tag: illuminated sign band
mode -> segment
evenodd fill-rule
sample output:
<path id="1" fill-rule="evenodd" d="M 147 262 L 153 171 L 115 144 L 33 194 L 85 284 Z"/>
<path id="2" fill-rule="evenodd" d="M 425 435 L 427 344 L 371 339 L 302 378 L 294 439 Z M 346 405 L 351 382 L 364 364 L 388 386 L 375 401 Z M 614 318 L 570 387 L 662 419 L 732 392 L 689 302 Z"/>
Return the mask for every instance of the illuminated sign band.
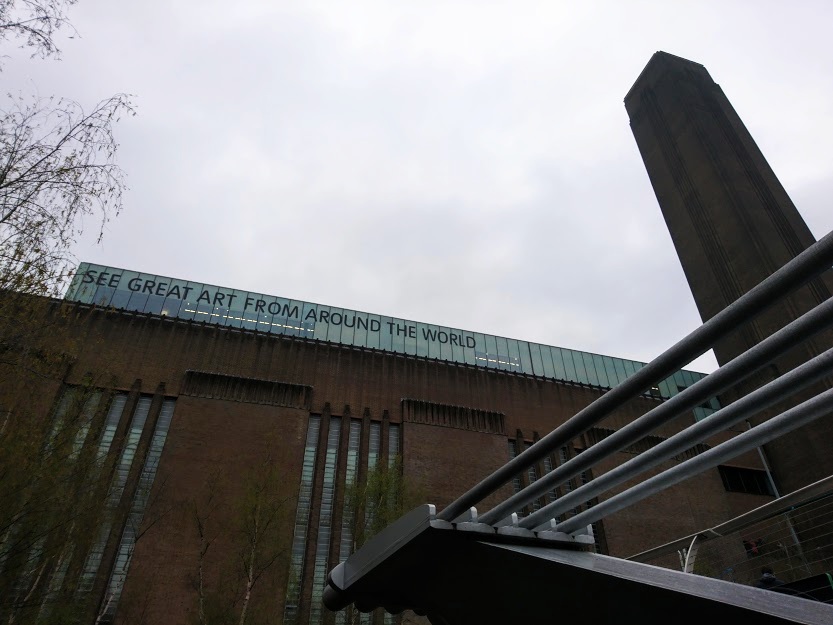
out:
<path id="1" fill-rule="evenodd" d="M 569 382 L 604 387 L 613 387 L 642 367 L 644 363 L 413 321 L 171 278 L 81 262 L 66 294 L 65 300 L 259 331 L 314 339 L 534 375 Z M 703 374 L 683 370 L 658 385 L 658 395 L 668 398 L 702 378 Z"/>

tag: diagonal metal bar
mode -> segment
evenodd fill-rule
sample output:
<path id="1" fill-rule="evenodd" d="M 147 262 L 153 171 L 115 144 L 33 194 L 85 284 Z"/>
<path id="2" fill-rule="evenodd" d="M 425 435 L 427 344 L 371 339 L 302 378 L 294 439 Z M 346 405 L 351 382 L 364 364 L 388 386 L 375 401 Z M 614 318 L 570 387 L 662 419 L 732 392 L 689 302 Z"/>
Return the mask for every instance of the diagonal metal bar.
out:
<path id="1" fill-rule="evenodd" d="M 663 462 L 756 413 L 771 406 L 803 389 L 833 372 L 833 348 L 791 371 L 646 451 L 542 508 L 520 522 L 520 527 L 533 528 L 544 523 L 550 519 L 569 510 Z"/>
<path id="2" fill-rule="evenodd" d="M 710 540 L 721 537 L 746 528 L 803 505 L 813 502 L 830 495 L 833 490 L 833 476 L 830 476 L 758 507 L 730 520 L 708 529 L 675 540 L 631 556 L 625 559 L 640 562 L 649 562 L 658 557 L 676 552 L 688 545 L 695 536 L 700 536 L 702 541 Z"/>
<path id="3" fill-rule="evenodd" d="M 714 372 L 586 450 L 581 454 L 569 460 L 480 516 L 481 523 L 495 523 L 606 457 L 641 439 L 656 428 L 687 412 L 704 401 L 733 386 L 800 342 L 833 324 L 833 299 L 829 299 L 823 303 L 770 336 L 760 343 Z M 557 504 L 551 504 L 523 521 L 523 527 L 533 527 L 532 522 L 539 524 L 550 518 L 544 516 L 544 511 Z"/>
<path id="4" fill-rule="evenodd" d="M 807 423 L 830 414 L 833 409 L 833 389 L 828 390 L 737 436 L 689 460 L 648 479 L 633 487 L 604 501 L 556 526 L 555 531 L 567 533 L 573 532 L 695 475 L 712 468 L 728 460 L 762 445 Z"/>
<path id="5" fill-rule="evenodd" d="M 565 443 L 575 438 L 629 400 L 647 390 L 653 383 L 666 378 L 706 351 L 719 339 L 739 325 L 757 315 L 778 299 L 833 265 L 833 233 L 829 233 L 694 331 L 663 353 L 622 383 L 608 392 L 526 450 L 487 477 L 445 508 L 438 516 L 442 520 L 452 521 L 521 472 L 542 459 Z"/>

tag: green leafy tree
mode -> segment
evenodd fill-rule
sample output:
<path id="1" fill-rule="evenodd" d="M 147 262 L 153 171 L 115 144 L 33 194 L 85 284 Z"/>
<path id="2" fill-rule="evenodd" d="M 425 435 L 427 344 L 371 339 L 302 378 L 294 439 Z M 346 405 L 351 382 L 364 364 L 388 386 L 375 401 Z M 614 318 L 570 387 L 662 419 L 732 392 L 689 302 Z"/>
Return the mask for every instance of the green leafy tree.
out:
<path id="1" fill-rule="evenodd" d="M 353 551 L 355 551 L 388 525 L 398 519 L 405 511 L 404 504 L 407 497 L 401 464 L 401 457 L 397 456 L 389 465 L 378 464 L 368 470 L 364 480 L 348 486 L 345 496 L 345 505 L 354 511 L 353 524 Z"/>
<path id="2" fill-rule="evenodd" d="M 108 398 L 91 383 L 67 390 L 48 418 L 22 420 L 8 413 L 4 417 L 0 436 L 0 612 L 5 623 L 60 622 L 71 615 L 78 616 L 78 603 L 72 598 L 73 590 L 64 581 L 70 566 L 80 558 L 97 524 L 111 467 L 106 456 L 99 453 L 98 442 L 103 424 L 103 410 Z"/>
<path id="3" fill-rule="evenodd" d="M 352 552 L 356 551 L 383 529 L 395 521 L 421 500 L 419 489 L 405 480 L 402 468 L 402 457 L 398 455 L 387 464 L 380 463 L 368 469 L 363 481 L 347 485 L 345 493 L 345 514 L 352 514 L 352 535 L 353 539 Z M 360 613 L 352 607 L 348 607 L 343 617 L 339 616 L 335 622 L 353 625 L 375 622 L 372 617 Z M 392 616 L 386 614 L 384 618 L 385 623 L 395 622 Z"/>
<path id="4" fill-rule="evenodd" d="M 128 96 L 119 93 L 89 108 L 71 100 L 8 94 L 0 99 L 0 381 L 0 623 L 69 622 L 78 617 L 78 602 L 72 602 L 71 576 L 97 526 L 112 467 L 97 451 L 107 397 L 97 389 L 112 387 L 112 381 L 90 379 L 70 392 L 60 392 L 75 359 L 76 343 L 65 327 L 66 318 L 80 313 L 53 300 L 30 295 L 57 295 L 73 263 L 71 248 L 86 224 L 97 223 L 99 236 L 105 223 L 120 211 L 126 178 L 116 163 L 117 144 L 112 131 L 120 116 L 135 112 Z M 74 0 L 0 0 L 0 67 L 9 60 L 8 48 L 21 48 L 40 58 L 59 57 L 58 33 L 75 33 L 66 15 Z M 58 407 L 51 405 L 60 396 Z"/>
<path id="5" fill-rule="evenodd" d="M 218 474 L 206 480 L 202 495 L 192 503 L 192 516 L 199 544 L 196 577 L 197 622 L 201 625 L 241 625 L 271 622 L 269 611 L 261 606 L 265 593 L 274 593 L 261 582 L 286 559 L 288 544 L 285 534 L 291 507 L 286 497 L 282 495 L 283 475 L 272 454 L 268 452 L 263 460 L 246 475 L 241 493 L 229 503 L 225 501 L 222 492 L 229 490 Z M 223 553 L 213 554 L 219 548 Z"/>

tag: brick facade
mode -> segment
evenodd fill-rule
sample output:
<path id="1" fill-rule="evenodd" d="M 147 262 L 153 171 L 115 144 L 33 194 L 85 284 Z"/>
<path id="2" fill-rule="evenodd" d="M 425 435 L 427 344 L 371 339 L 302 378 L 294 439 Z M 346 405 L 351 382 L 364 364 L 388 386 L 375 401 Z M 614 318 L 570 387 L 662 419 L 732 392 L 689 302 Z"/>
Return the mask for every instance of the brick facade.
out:
<path id="1" fill-rule="evenodd" d="M 275 521 L 281 528 L 276 551 L 281 554 L 255 585 L 249 608 L 282 623 L 290 572 L 290 556 L 310 415 L 320 417 L 304 553 L 297 622 L 307 623 L 313 586 L 312 579 L 320 528 L 329 527 L 328 570 L 338 561 L 345 499 L 349 423 L 361 423 L 362 436 L 358 456 L 352 456 L 360 482 L 368 472 L 368 456 L 375 453 L 378 465 L 388 459 L 391 432 L 398 436 L 403 479 L 410 503 L 429 502 L 442 507 L 508 459 L 508 441 L 532 443 L 598 397 L 604 390 L 525 375 L 320 342 L 309 339 L 275 336 L 144 314 L 92 309 L 76 304 L 58 325 L 71 348 L 71 363 L 55 381 L 42 383 L 44 398 L 38 409 L 46 415 L 61 389 L 89 383 L 130 396 L 118 436 L 123 440 L 130 403 L 141 395 L 154 398 L 137 457 L 143 458 L 162 397 L 177 402 L 116 615 L 116 622 L 182 623 L 197 620 L 201 544 L 196 518 L 208 517 L 213 535 L 201 561 L 204 588 L 218 588 L 229 583 L 240 546 L 233 540 L 239 524 L 241 498 L 250 487 L 249 476 L 270 461 L 281 475 L 271 495 L 283 503 Z M 717 471 L 713 471 L 603 521 L 596 532 L 601 549 L 617 556 L 626 556 L 724 520 L 768 498 L 726 492 Z M 124 524 L 123 518 L 110 535 L 94 595 L 99 607 L 108 600 L 107 582 Z M 646 397 L 634 400 L 599 425 L 616 430 L 655 406 L 659 400 Z M 334 476 L 326 477 L 324 468 L 329 426 L 340 418 Z M 323 480 L 334 479 L 330 523 L 321 523 Z M 661 427 L 655 434 L 665 438 L 691 422 L 693 417 Z M 592 470 L 596 475 L 633 455 L 622 452 Z M 593 443 L 590 433 L 570 445 L 569 456 Z M 483 509 L 512 492 L 510 483 L 481 505 Z M 759 468 L 756 456 L 748 454 L 739 464 Z M 0 399 L 14 412 L 14 396 Z M 379 435 L 375 452 L 370 438 L 372 429 Z M 321 622 L 335 623 L 335 616 L 325 612 Z M 131 469 L 134 483 L 140 464 Z"/>

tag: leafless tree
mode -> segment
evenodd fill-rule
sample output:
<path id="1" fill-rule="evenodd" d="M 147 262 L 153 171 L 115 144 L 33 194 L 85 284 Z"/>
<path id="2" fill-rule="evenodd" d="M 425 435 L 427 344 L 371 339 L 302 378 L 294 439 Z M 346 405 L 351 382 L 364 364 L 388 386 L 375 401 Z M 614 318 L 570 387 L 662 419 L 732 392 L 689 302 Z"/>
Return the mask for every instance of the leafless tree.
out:
<path id="1" fill-rule="evenodd" d="M 78 102 L 57 98 L 29 100 L 20 96 L 8 96 L 4 110 L 0 111 L 0 288 L 39 294 L 53 294 L 63 283 L 72 260 L 70 249 L 90 218 L 98 220 L 99 239 L 107 221 L 119 213 L 125 188 L 125 175 L 115 162 L 118 146 L 113 134 L 113 126 L 123 114 L 135 114 L 128 95 L 118 94 L 100 102 L 87 112 Z"/>
<path id="2" fill-rule="evenodd" d="M 31 52 L 31 56 L 45 58 L 59 56 L 60 50 L 55 40 L 55 36 L 59 30 L 65 28 L 76 34 L 67 17 L 67 10 L 78 0 L 0 0 L 0 41 L 13 40 L 22 48 L 28 48 Z"/>
<path id="3" fill-rule="evenodd" d="M 126 180 L 115 159 L 118 146 L 112 130 L 120 116 L 135 113 L 129 97 L 119 93 L 89 108 L 69 99 L 0 95 L 0 381 L 0 604 L 0 622 L 65 622 L 78 611 L 63 577 L 68 564 L 80 556 L 99 524 L 109 474 L 91 443 L 103 423 L 103 414 L 84 407 L 99 388 L 109 388 L 106 371 L 79 387 L 79 394 L 62 410 L 49 409 L 49 399 L 32 395 L 33 384 L 46 380 L 55 384 L 64 379 L 75 358 L 76 342 L 64 329 L 64 319 L 78 311 L 27 294 L 55 295 L 72 265 L 71 246 L 85 228 L 96 227 L 100 236 L 108 219 L 119 213 Z M 60 51 L 55 37 L 61 28 L 74 33 L 66 12 L 77 0 L 0 0 L 0 45 L 10 43 L 29 50 L 32 57 L 57 57 Z M 0 48 L 0 64 L 8 58 Z"/>

